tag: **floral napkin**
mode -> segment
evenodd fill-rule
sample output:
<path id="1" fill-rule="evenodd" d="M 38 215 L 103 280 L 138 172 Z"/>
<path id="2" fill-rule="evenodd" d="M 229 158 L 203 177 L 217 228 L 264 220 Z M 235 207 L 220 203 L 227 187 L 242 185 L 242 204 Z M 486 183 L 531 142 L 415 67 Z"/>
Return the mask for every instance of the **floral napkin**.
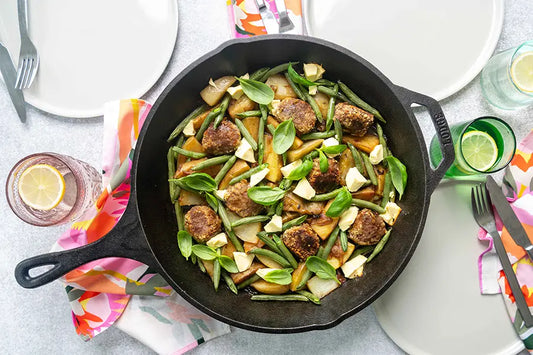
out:
<path id="1" fill-rule="evenodd" d="M 504 178 L 503 191 L 531 240 L 533 240 L 533 131 L 531 131 L 525 139 L 520 143 L 513 159 L 506 169 Z M 492 240 L 485 230 L 480 229 L 478 239 L 489 242 L 489 248 L 479 256 L 480 289 L 483 294 L 501 293 L 510 316 L 513 326 L 529 351 L 533 353 L 533 328 L 529 328 L 524 325 L 516 306 L 514 297 L 494 250 Z M 501 220 L 497 216 L 496 220 L 497 228 L 501 235 L 502 240 L 527 303 L 531 312 L 533 312 L 533 262 L 522 248 L 515 244 Z"/>
<path id="2" fill-rule="evenodd" d="M 175 293 L 161 276 L 151 271 L 145 264 L 127 258 L 105 258 L 88 263 L 66 274 L 62 279 L 72 310 L 72 318 L 77 333 L 83 340 L 88 340 L 115 324 L 121 329 L 159 353 L 166 354 L 181 354 L 210 339 L 229 332 L 229 326 L 213 319 L 200 312 Z M 109 103 L 105 107 L 104 122 L 103 185 L 107 187 L 93 208 L 89 210 L 63 234 L 53 247 L 53 251 L 71 249 L 96 241 L 112 229 L 124 212 L 130 195 L 130 185 L 131 153 L 151 105 L 141 100 L 132 99 Z"/>

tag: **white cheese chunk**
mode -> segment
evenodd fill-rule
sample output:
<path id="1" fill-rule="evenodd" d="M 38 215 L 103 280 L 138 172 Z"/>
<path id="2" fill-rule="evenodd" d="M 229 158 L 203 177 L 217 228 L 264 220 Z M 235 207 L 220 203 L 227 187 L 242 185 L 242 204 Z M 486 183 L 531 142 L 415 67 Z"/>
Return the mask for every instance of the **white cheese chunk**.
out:
<path id="1" fill-rule="evenodd" d="M 241 139 L 241 141 L 235 153 L 235 156 L 246 161 L 253 163 L 255 162 L 254 152 L 252 148 L 246 139 Z"/>
<path id="2" fill-rule="evenodd" d="M 250 77 L 249 78 L 249 73 L 247 73 L 242 76 L 240 77 L 243 79 L 249 79 Z"/>
<path id="3" fill-rule="evenodd" d="M 225 200 L 225 197 L 227 190 L 223 189 L 225 190 L 215 190 L 215 192 L 214 192 L 216 196 L 217 197 L 222 200 Z"/>
<path id="4" fill-rule="evenodd" d="M 269 172 L 270 171 L 268 168 L 265 168 L 250 176 L 250 187 L 252 187 L 256 185 L 264 179 Z"/>
<path id="5" fill-rule="evenodd" d="M 207 241 L 206 245 L 212 248 L 216 248 L 215 249 L 223 246 L 227 244 L 227 238 L 225 233 L 219 233 Z"/>
<path id="6" fill-rule="evenodd" d="M 281 232 L 282 230 L 282 223 L 283 225 L 282 217 L 278 215 L 274 215 L 270 221 L 264 226 L 264 230 L 268 233 L 272 233 Z"/>
<path id="7" fill-rule="evenodd" d="M 309 86 L 309 94 L 312 95 L 316 95 L 318 87 L 317 85 L 311 85 L 313 86 Z"/>
<path id="8" fill-rule="evenodd" d="M 371 164 L 375 165 L 379 163 L 383 160 L 383 146 L 380 144 L 376 145 L 369 155 L 369 160 L 371 163 Z"/>
<path id="9" fill-rule="evenodd" d="M 286 177 L 295 169 L 301 165 L 302 165 L 302 160 L 300 159 L 297 160 L 289 164 L 284 166 L 280 169 L 284 177 Z"/>
<path id="10" fill-rule="evenodd" d="M 229 87 L 226 91 L 230 94 L 233 99 L 238 99 L 243 95 L 243 91 L 241 85 L 240 85 L 233 87 Z"/>
<path id="11" fill-rule="evenodd" d="M 264 279 L 264 278 L 269 272 L 274 271 L 279 269 L 271 268 L 260 268 L 262 269 L 258 269 L 256 272 L 257 275 Z"/>
<path id="12" fill-rule="evenodd" d="M 366 182 L 366 178 L 362 175 L 356 167 L 353 167 L 349 169 L 345 179 L 347 188 L 348 188 L 350 192 L 354 192 L 361 188 Z"/>
<path id="13" fill-rule="evenodd" d="M 194 128 L 194 124 L 192 119 L 185 127 L 183 130 L 183 134 L 188 137 L 193 136 L 195 135 L 196 131 Z"/>
<path id="14" fill-rule="evenodd" d="M 340 144 L 338 140 L 336 138 L 332 137 L 329 138 L 323 141 L 322 146 L 323 147 L 335 146 Z M 329 154 L 328 152 L 327 156 L 331 158 L 340 154 Z"/>
<path id="15" fill-rule="evenodd" d="M 281 100 L 274 99 L 269 105 L 270 112 L 276 117 L 278 117 L 279 111 L 279 106 L 281 102 Z"/>
<path id="16" fill-rule="evenodd" d="M 355 278 L 357 273 L 358 269 L 364 265 L 367 259 L 364 255 L 359 255 L 345 263 L 341 266 L 341 268 L 346 278 Z"/>
<path id="17" fill-rule="evenodd" d="M 315 81 L 320 79 L 325 72 L 324 68 L 320 65 L 315 63 L 305 63 L 304 66 L 304 74 L 307 79 L 311 81 Z"/>
<path id="18" fill-rule="evenodd" d="M 308 200 L 315 196 L 316 192 L 305 177 L 304 179 L 300 180 L 293 191 L 293 193 L 303 198 Z"/>
<path id="19" fill-rule="evenodd" d="M 401 211 L 401 209 L 396 203 L 392 202 L 388 202 L 385 207 L 385 213 L 380 215 L 385 222 L 391 226 L 394 224 L 397 218 Z"/>
<path id="20" fill-rule="evenodd" d="M 252 254 L 247 254 L 243 252 L 233 252 L 234 260 L 237 266 L 239 272 L 241 272 L 245 271 L 250 268 L 254 259 L 254 255 Z"/>
<path id="21" fill-rule="evenodd" d="M 354 222 L 358 214 L 359 209 L 355 206 L 351 206 L 345 211 L 341 214 L 338 225 L 339 227 L 342 231 L 346 231 Z"/>

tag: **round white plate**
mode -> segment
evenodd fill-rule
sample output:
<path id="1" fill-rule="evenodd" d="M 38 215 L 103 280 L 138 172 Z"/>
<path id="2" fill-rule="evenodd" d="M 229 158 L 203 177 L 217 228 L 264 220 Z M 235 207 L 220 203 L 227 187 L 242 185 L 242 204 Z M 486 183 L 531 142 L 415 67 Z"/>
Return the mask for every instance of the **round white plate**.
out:
<path id="1" fill-rule="evenodd" d="M 57 115 L 69 117 L 90 117 L 102 115 L 104 102 L 127 98 L 138 98 L 148 91 L 163 73 L 173 52 L 177 36 L 178 22 L 178 8 L 176 0 L 49 0 L 45 1 L 29 1 L 29 26 L 30 36 L 40 54 L 40 67 L 32 87 L 24 91 L 26 101 L 37 108 Z M 0 1 L 0 39 L 8 49 L 16 66 L 18 61 L 20 42 L 17 13 L 17 1 Z"/>
<path id="2" fill-rule="evenodd" d="M 332 41 L 349 49 L 372 63 L 396 84 L 441 100 L 460 90 L 478 74 L 491 56 L 497 43 L 503 23 L 504 0 L 448 0 L 444 1 L 410 0 L 337 0 L 319 1 L 305 0 L 303 4 L 307 30 L 310 35 Z"/>
<path id="3" fill-rule="evenodd" d="M 420 242 L 410 262 L 395 283 L 373 304 L 380 324 L 393 341 L 409 354 L 481 354 L 516 354 L 525 347 L 513 329 L 501 295 L 481 295 L 478 281 L 477 258 L 486 246 L 476 239 L 478 228 L 473 218 L 470 208 L 470 192 L 472 185 L 464 183 L 443 182 L 433 194 L 424 232 Z"/>

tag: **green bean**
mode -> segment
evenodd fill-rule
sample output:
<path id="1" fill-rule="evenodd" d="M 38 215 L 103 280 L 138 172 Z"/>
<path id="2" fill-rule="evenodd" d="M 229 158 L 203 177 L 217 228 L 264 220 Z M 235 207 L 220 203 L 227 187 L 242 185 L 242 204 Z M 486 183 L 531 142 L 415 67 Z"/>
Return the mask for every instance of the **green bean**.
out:
<path id="1" fill-rule="evenodd" d="M 206 155 L 205 153 L 193 152 L 194 151 L 185 150 L 181 148 L 175 147 L 173 147 L 171 148 L 173 152 L 188 157 L 195 159 L 199 159 L 205 157 Z"/>
<path id="2" fill-rule="evenodd" d="M 208 105 L 204 104 L 200 106 L 199 106 L 183 119 L 172 132 L 167 140 L 167 142 L 169 142 L 178 136 L 183 130 L 188 123 L 203 113 L 208 109 Z"/>
<path id="3" fill-rule="evenodd" d="M 199 259 L 197 264 L 202 273 L 206 273 L 206 269 L 201 259 Z"/>
<path id="4" fill-rule="evenodd" d="M 265 145 L 264 140 L 264 130 L 267 119 L 268 114 L 268 110 L 266 106 L 264 105 L 260 105 L 261 115 L 261 119 L 259 120 L 258 137 L 258 164 L 262 164 L 263 161 Z"/>
<path id="5" fill-rule="evenodd" d="M 220 263 L 218 258 L 215 258 L 213 262 L 213 283 L 215 291 L 218 291 L 219 284 L 220 282 L 221 272 L 221 268 Z M 218 249 L 216 253 L 220 255 L 220 251 Z"/>
<path id="6" fill-rule="evenodd" d="M 228 287 L 234 294 L 238 294 L 238 290 L 233 280 L 229 274 L 224 270 L 221 270 L 221 274 L 225 282 Z"/>
<path id="7" fill-rule="evenodd" d="M 278 202 L 276 206 L 275 213 L 276 215 L 281 216 L 281 215 L 283 212 L 283 207 L 284 203 L 282 199 L 281 201 Z"/>
<path id="8" fill-rule="evenodd" d="M 233 244 L 237 251 L 242 252 L 244 252 L 244 249 L 241 242 L 232 230 L 228 231 L 226 228 L 226 232 L 232 244 Z M 221 208 L 221 204 L 219 204 L 219 211 Z"/>
<path id="9" fill-rule="evenodd" d="M 373 166 L 370 161 L 368 156 L 364 153 L 361 154 L 361 155 L 367 174 L 373 185 L 377 185 L 378 183 L 377 177 L 374 170 Z"/>
<path id="10" fill-rule="evenodd" d="M 197 132 L 195 136 L 196 140 L 200 141 L 201 142 L 203 135 L 205 131 L 218 114 L 220 111 L 220 107 L 218 107 L 214 109 L 207 115 L 198 131 Z"/>
<path id="11" fill-rule="evenodd" d="M 268 236 L 266 232 L 262 231 L 258 233 L 257 232 L 257 237 L 266 245 L 273 251 L 276 253 L 281 254 L 281 252 L 278 248 L 275 242 Z"/>
<path id="12" fill-rule="evenodd" d="M 291 264 L 285 258 L 278 254 L 272 251 L 265 249 L 260 248 L 256 248 L 248 251 L 248 253 L 250 253 L 256 255 L 260 255 L 268 257 L 279 264 L 283 267 L 286 268 L 290 268 Z"/>
<path id="13" fill-rule="evenodd" d="M 193 171 L 199 171 L 212 166 L 215 165 L 224 163 L 228 161 L 233 155 L 221 155 L 223 156 L 219 156 L 212 158 L 208 159 L 199 163 L 192 168 Z"/>
<path id="14" fill-rule="evenodd" d="M 326 131 L 330 130 L 333 123 L 333 121 L 335 110 L 335 101 L 336 95 L 334 96 L 330 96 L 328 107 L 328 110 L 326 122 Z M 335 94 L 338 93 L 338 86 L 339 85 L 335 84 L 334 89 Z"/>
<path id="15" fill-rule="evenodd" d="M 231 223 L 227 215 L 227 212 L 222 204 L 219 203 L 218 213 L 224 226 L 226 230 L 226 232 L 232 231 Z"/>
<path id="16" fill-rule="evenodd" d="M 268 167 L 268 162 L 264 164 L 258 165 L 257 167 L 250 169 L 239 175 L 230 180 L 229 185 L 233 185 L 241 181 L 242 180 L 250 178 L 252 175 Z"/>
<path id="17" fill-rule="evenodd" d="M 348 247 L 348 242 L 347 235 L 346 231 L 342 231 L 341 229 L 340 234 L 340 236 L 339 237 L 341 246 L 343 251 L 346 252 Z"/>
<path id="18" fill-rule="evenodd" d="M 386 208 L 385 207 L 389 201 L 390 197 L 390 193 L 392 189 L 392 184 L 391 177 L 389 172 L 387 172 L 385 176 L 385 181 L 384 183 L 383 194 L 380 206 L 381 205 L 382 208 Z"/>
<path id="19" fill-rule="evenodd" d="M 340 142 L 342 142 L 343 134 L 342 126 L 339 120 L 334 120 L 334 128 L 336 139 Z"/>
<path id="20" fill-rule="evenodd" d="M 354 105 L 359 107 L 367 111 L 372 114 L 384 123 L 386 122 L 383 118 L 379 111 L 374 108 L 370 105 L 364 101 L 358 96 L 346 85 L 340 81 L 338 81 L 339 86 L 341 90 L 346 96 Z"/>
<path id="21" fill-rule="evenodd" d="M 317 296 L 312 293 L 308 291 L 302 290 L 298 290 L 297 293 L 306 297 L 312 302 L 318 305 L 322 304 L 321 303 L 320 300 Z"/>
<path id="22" fill-rule="evenodd" d="M 238 220 L 232 223 L 232 228 L 233 228 L 244 225 L 253 223 L 262 222 L 266 221 L 270 219 L 268 216 L 260 215 L 256 215 L 258 216 L 245 217 Z"/>
<path id="23" fill-rule="evenodd" d="M 323 122 L 323 119 L 322 114 L 314 97 L 309 94 L 307 90 L 305 90 L 304 89 L 303 94 L 306 100 L 309 104 L 314 112 L 314 113 L 316 117 L 319 122 Z"/>
<path id="24" fill-rule="evenodd" d="M 337 85 L 336 83 L 326 79 L 322 78 L 317 80 L 314 82 L 318 85 L 329 86 L 335 87 L 333 86 Z"/>
<path id="25" fill-rule="evenodd" d="M 317 253 L 317 256 L 322 258 L 325 260 L 327 259 L 332 248 L 336 241 L 339 234 L 340 228 L 337 226 L 331 233 L 325 246 L 321 254 Z"/>
<path id="26" fill-rule="evenodd" d="M 224 118 L 224 116 L 228 107 L 229 103 L 231 99 L 231 95 L 227 94 L 226 94 L 223 99 L 220 106 L 220 112 L 216 118 L 215 118 L 213 126 L 215 130 L 216 129 L 217 129 Z"/>
<path id="27" fill-rule="evenodd" d="M 191 262 L 194 264 L 196 264 L 198 260 L 197 256 L 193 253 L 192 255 L 191 253 L 190 259 L 191 257 Z"/>
<path id="28" fill-rule="evenodd" d="M 305 267 L 303 273 L 302 278 L 298 285 L 296 286 L 296 290 L 299 290 L 306 286 L 308 280 L 310 279 L 313 274 L 307 267 Z"/>
<path id="29" fill-rule="evenodd" d="M 309 200 L 312 201 L 316 201 L 314 202 L 323 201 L 327 201 L 332 199 L 335 198 L 340 191 L 344 189 L 342 188 L 343 187 L 339 188 L 327 193 L 321 194 L 316 195 Z"/>
<path id="30" fill-rule="evenodd" d="M 336 97 L 336 99 L 337 99 L 344 102 L 349 102 L 348 98 L 343 94 L 340 92 L 335 93 L 334 89 L 328 87 L 322 86 L 318 86 L 318 91 L 323 93 L 331 97 L 332 96 Z"/>
<path id="31" fill-rule="evenodd" d="M 285 73 L 284 75 L 292 89 L 294 91 L 298 98 L 305 101 L 305 97 L 301 89 L 296 85 L 298 84 L 294 83 L 288 74 L 289 73 Z"/>
<path id="32" fill-rule="evenodd" d="M 174 146 L 175 147 L 182 147 L 185 137 L 182 135 L 180 135 Z"/>
<path id="33" fill-rule="evenodd" d="M 273 295 L 260 294 L 256 294 L 251 296 L 251 300 L 254 301 L 299 301 L 308 302 L 310 301 L 306 296 L 298 294 Z"/>
<path id="34" fill-rule="evenodd" d="M 318 151 L 317 150 L 313 150 L 313 151 L 309 153 L 302 158 L 302 160 L 312 160 L 318 157 L 319 155 Z"/>
<path id="35" fill-rule="evenodd" d="M 248 286 L 257 281 L 261 280 L 261 276 L 255 274 L 253 275 L 239 284 L 237 285 L 237 289 L 239 290 L 243 289 Z"/>
<path id="36" fill-rule="evenodd" d="M 271 69 L 268 67 L 265 67 L 261 68 L 252 73 L 249 77 L 249 79 L 258 81 Z"/>
<path id="37" fill-rule="evenodd" d="M 180 206 L 179 202 L 175 202 L 174 204 L 176 217 L 177 220 L 178 230 L 185 230 L 184 225 L 184 218 L 181 206 Z"/>
<path id="38" fill-rule="evenodd" d="M 365 246 L 358 248 L 356 248 L 352 254 L 349 259 L 350 260 L 358 256 L 359 255 L 364 255 L 369 253 L 373 251 L 375 247 L 374 245 L 367 245 L 369 246 Z"/>
<path id="39" fill-rule="evenodd" d="M 275 131 L 275 127 L 271 124 L 269 124 L 268 123 L 267 128 L 272 135 L 274 135 Z"/>
<path id="40" fill-rule="evenodd" d="M 287 165 L 287 152 L 283 152 L 285 153 L 282 153 L 282 158 L 283 166 Z"/>
<path id="41" fill-rule="evenodd" d="M 239 119 L 235 119 L 235 123 L 242 135 L 250 145 L 255 152 L 258 149 L 256 141 L 253 138 L 250 133 L 244 125 Z"/>
<path id="42" fill-rule="evenodd" d="M 352 154 L 355 164 L 356 167 L 362 175 L 365 175 L 365 171 L 364 164 L 362 160 L 360 152 L 350 143 L 348 142 L 347 144 Z"/>
<path id="43" fill-rule="evenodd" d="M 252 111 L 247 111 L 240 113 L 239 113 L 235 115 L 240 118 L 255 117 L 260 117 L 261 115 L 261 111 L 259 110 L 250 110 Z"/>
<path id="44" fill-rule="evenodd" d="M 379 253 L 380 253 L 383 248 L 387 242 L 390 236 L 391 232 L 392 229 L 389 229 L 385 235 L 382 238 L 376 245 L 374 249 L 366 261 L 366 263 L 368 263 Z"/>
<path id="45" fill-rule="evenodd" d="M 300 62 L 290 62 L 288 63 L 284 63 L 276 66 L 267 71 L 262 77 L 260 81 L 264 82 L 265 81 L 271 76 L 282 72 L 287 70 L 290 64 L 295 65 L 299 63 Z"/>
<path id="46" fill-rule="evenodd" d="M 176 161 L 171 147 L 168 151 L 167 155 L 168 177 L 169 179 L 173 178 L 174 175 L 176 171 Z M 175 202 L 175 184 L 171 182 L 169 182 L 169 192 L 172 204 L 173 203 Z"/>
<path id="47" fill-rule="evenodd" d="M 285 179 L 282 179 L 279 185 L 279 188 L 283 190 L 287 190 L 291 187 L 292 183 L 292 180 L 290 180 L 283 178 Z"/>
<path id="48" fill-rule="evenodd" d="M 378 205 L 368 201 L 354 198 L 353 200 L 352 198 L 352 204 L 358 207 L 363 208 L 367 208 L 375 211 L 379 213 L 380 214 L 382 214 L 386 212 L 384 208 Z"/>
<path id="49" fill-rule="evenodd" d="M 233 155 L 228 160 L 224 165 L 220 171 L 219 171 L 214 179 L 217 185 L 218 186 L 226 174 L 231 168 L 235 163 L 237 159 L 237 157 Z"/>
<path id="50" fill-rule="evenodd" d="M 305 141 L 305 140 L 309 140 L 322 139 L 333 137 L 335 134 L 335 132 L 334 131 L 328 131 L 324 132 L 315 132 L 302 135 L 300 138 Z"/>
<path id="51" fill-rule="evenodd" d="M 277 235 L 273 235 L 272 239 L 276 244 L 278 248 L 281 252 L 283 257 L 290 263 L 291 267 L 295 269 L 298 267 L 298 263 L 292 254 L 282 241 Z"/>
<path id="52" fill-rule="evenodd" d="M 388 155 L 388 149 L 385 137 L 383 133 L 383 130 L 380 124 L 378 123 L 376 124 L 376 128 L 378 135 L 379 141 L 383 148 L 383 158 L 384 160 Z M 383 161 L 386 162 L 385 160 Z"/>
<path id="53" fill-rule="evenodd" d="M 302 216 L 292 219 L 282 225 L 282 231 L 284 231 L 290 228 L 301 224 L 306 220 L 307 216 L 308 215 L 302 215 Z"/>

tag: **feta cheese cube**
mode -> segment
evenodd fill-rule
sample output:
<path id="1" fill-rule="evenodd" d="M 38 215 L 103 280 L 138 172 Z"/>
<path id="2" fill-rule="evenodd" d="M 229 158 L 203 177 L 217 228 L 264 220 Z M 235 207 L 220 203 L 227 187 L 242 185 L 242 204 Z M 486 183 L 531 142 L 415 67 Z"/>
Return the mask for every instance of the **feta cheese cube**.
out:
<path id="1" fill-rule="evenodd" d="M 250 78 L 249 73 L 247 73 L 242 76 L 240 77 L 243 79 L 249 79 Z"/>
<path id="2" fill-rule="evenodd" d="M 280 169 L 284 177 L 287 177 L 292 171 L 298 167 L 303 163 L 301 159 L 299 159 L 289 164 L 284 166 Z"/>
<path id="3" fill-rule="evenodd" d="M 376 145 L 369 155 L 369 160 L 371 163 L 371 164 L 375 165 L 379 163 L 383 160 L 383 146 L 380 144 Z"/>
<path id="4" fill-rule="evenodd" d="M 235 156 L 246 161 L 253 163 L 255 162 L 254 152 L 252 148 L 249 143 L 245 139 L 241 139 L 241 141 L 235 153 Z"/>
<path id="5" fill-rule="evenodd" d="M 309 86 L 309 90 L 308 90 L 310 95 L 315 95 L 317 92 L 318 86 L 316 85 L 311 85 L 313 86 Z"/>
<path id="6" fill-rule="evenodd" d="M 241 85 L 240 85 L 233 87 L 229 87 L 226 91 L 230 94 L 233 99 L 238 99 L 243 95 L 243 91 Z"/>
<path id="7" fill-rule="evenodd" d="M 243 252 L 233 252 L 234 260 L 237 266 L 239 272 L 241 272 L 245 271 L 250 268 L 255 256 L 252 254 L 247 254 Z"/>
<path id="8" fill-rule="evenodd" d="M 340 144 L 338 140 L 336 138 L 332 137 L 331 137 L 327 139 L 322 143 L 322 147 L 326 147 L 339 145 Z M 326 154 L 327 156 L 331 158 L 338 155 L 340 154 Z"/>
<path id="9" fill-rule="evenodd" d="M 214 192 L 216 196 L 217 197 L 222 200 L 225 200 L 225 197 L 227 190 L 223 189 L 225 190 L 215 190 L 215 192 Z"/>
<path id="10" fill-rule="evenodd" d="M 225 233 L 219 233 L 207 241 L 206 245 L 212 248 L 216 248 L 215 249 L 223 246 L 227 244 L 227 238 Z"/>
<path id="11" fill-rule="evenodd" d="M 385 222 L 391 226 L 395 223 L 396 220 L 402 209 L 395 203 L 393 202 L 388 202 L 385 207 L 385 213 L 380 215 Z"/>
<path id="12" fill-rule="evenodd" d="M 354 192 L 358 190 L 360 188 L 366 183 L 366 179 L 359 171 L 356 167 L 351 167 L 348 171 L 345 179 L 347 188 L 348 188 L 350 192 Z"/>
<path id="13" fill-rule="evenodd" d="M 354 222 L 358 214 L 359 209 L 354 206 L 350 206 L 346 211 L 341 214 L 338 225 L 339 227 L 342 231 L 346 231 Z"/>
<path id="14" fill-rule="evenodd" d="M 325 72 L 324 68 L 320 65 L 315 63 L 305 63 L 304 66 L 304 74 L 307 79 L 311 81 L 315 81 L 320 79 Z"/>
<path id="15" fill-rule="evenodd" d="M 192 119 L 185 127 L 183 130 L 183 134 L 188 137 L 193 136 L 195 135 L 196 131 L 194 128 L 194 124 Z"/>
<path id="16" fill-rule="evenodd" d="M 282 226 L 283 222 L 282 221 L 282 217 L 278 215 L 274 215 L 270 221 L 264 226 L 264 230 L 269 233 L 274 233 L 283 231 L 282 230 Z"/>
<path id="17" fill-rule="evenodd" d="M 264 179 L 269 172 L 270 171 L 268 168 L 265 168 L 250 176 L 250 187 L 252 187 L 256 185 Z"/>
<path id="18" fill-rule="evenodd" d="M 305 177 L 304 179 L 300 180 L 293 191 L 293 193 L 303 198 L 308 200 L 315 196 L 316 192 Z"/>
<path id="19" fill-rule="evenodd" d="M 367 259 L 364 255 L 359 255 L 354 258 L 343 264 L 341 267 L 345 277 L 351 279 L 356 277 L 357 275 L 358 269 L 364 265 Z"/>

